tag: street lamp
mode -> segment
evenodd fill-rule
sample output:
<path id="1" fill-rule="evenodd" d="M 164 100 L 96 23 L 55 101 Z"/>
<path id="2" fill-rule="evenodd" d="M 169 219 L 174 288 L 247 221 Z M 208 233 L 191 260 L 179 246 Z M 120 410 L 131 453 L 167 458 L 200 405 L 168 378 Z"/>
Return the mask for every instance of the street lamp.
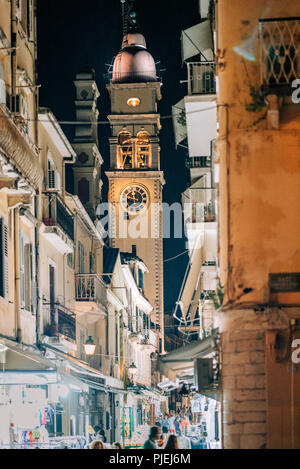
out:
<path id="1" fill-rule="evenodd" d="M 128 372 L 133 376 L 135 376 L 137 373 L 137 368 L 135 364 L 134 363 L 133 361 L 130 366 L 128 368 Z"/>
<path id="2" fill-rule="evenodd" d="M 89 337 L 85 343 L 84 345 L 85 353 L 87 356 L 91 356 L 94 355 L 96 347 L 96 346 L 92 338 L 92 336 L 89 336 Z"/>

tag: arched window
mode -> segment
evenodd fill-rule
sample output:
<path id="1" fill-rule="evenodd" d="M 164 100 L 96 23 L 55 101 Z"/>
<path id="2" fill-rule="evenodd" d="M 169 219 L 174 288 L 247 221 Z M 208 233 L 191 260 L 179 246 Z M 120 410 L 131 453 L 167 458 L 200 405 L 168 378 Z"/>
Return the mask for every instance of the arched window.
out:
<path id="1" fill-rule="evenodd" d="M 127 131 L 123 131 L 119 134 L 118 143 L 118 168 L 126 170 L 127 169 L 137 169 L 150 168 L 150 150 L 149 133 L 145 131 L 141 131 L 138 133 L 136 138 L 132 138 L 131 134 Z"/>
<path id="2" fill-rule="evenodd" d="M 119 169 L 132 169 L 134 166 L 134 160 L 133 143 L 130 132 L 124 132 L 119 133 L 119 152 L 118 165 Z"/>
<path id="3" fill-rule="evenodd" d="M 150 166 L 150 150 L 149 137 L 149 133 L 145 131 L 141 131 L 137 134 L 136 157 L 136 167 L 139 168 L 149 168 Z"/>

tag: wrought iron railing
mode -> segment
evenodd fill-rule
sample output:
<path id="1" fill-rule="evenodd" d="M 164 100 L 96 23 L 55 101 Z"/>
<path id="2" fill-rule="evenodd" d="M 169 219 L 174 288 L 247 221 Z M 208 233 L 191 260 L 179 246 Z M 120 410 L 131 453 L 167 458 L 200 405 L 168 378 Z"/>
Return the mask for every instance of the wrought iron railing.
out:
<path id="1" fill-rule="evenodd" d="M 185 164 L 188 169 L 195 168 L 206 168 L 211 166 L 211 162 L 210 158 L 205 156 L 200 156 L 202 157 L 190 157 L 185 160 Z"/>
<path id="2" fill-rule="evenodd" d="M 188 70 L 188 95 L 201 94 L 215 94 L 216 92 L 215 69 L 216 69 L 215 62 L 187 62 Z"/>
<path id="3" fill-rule="evenodd" d="M 69 237 L 74 242 L 74 218 L 72 213 L 62 199 L 57 193 L 53 192 L 46 192 L 44 215 L 43 221 L 46 226 L 54 226 L 58 225 Z"/>
<path id="4" fill-rule="evenodd" d="M 300 17 L 292 18 L 268 19 L 260 20 L 260 45 L 261 67 L 261 85 L 266 88 L 272 87 L 289 89 L 293 81 L 300 76 Z"/>
<path id="5" fill-rule="evenodd" d="M 146 345 L 151 345 L 155 348 L 157 348 L 158 345 L 157 334 L 151 330 L 147 330 L 143 335 L 143 337 L 141 341 L 141 344 Z"/>
<path id="6" fill-rule="evenodd" d="M 96 274 L 75 274 L 76 301 L 92 302 L 96 302 L 106 308 L 107 302 L 107 292 L 105 284 L 102 280 L 100 276 Z"/>
<path id="7" fill-rule="evenodd" d="M 45 329 L 44 334 L 50 337 L 62 337 L 72 342 L 76 342 L 76 318 L 75 313 L 58 303 L 48 303 L 50 304 L 44 305 L 44 309 L 46 309 L 46 315 L 48 316 L 49 324 Z"/>

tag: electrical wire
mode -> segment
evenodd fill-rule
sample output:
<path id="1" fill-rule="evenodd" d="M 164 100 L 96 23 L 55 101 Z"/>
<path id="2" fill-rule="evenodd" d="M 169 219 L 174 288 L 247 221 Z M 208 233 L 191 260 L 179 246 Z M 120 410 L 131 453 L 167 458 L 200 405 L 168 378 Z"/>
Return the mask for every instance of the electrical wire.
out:
<path id="1" fill-rule="evenodd" d="M 178 258 L 178 257 L 182 256 L 190 251 L 188 250 L 186 250 L 173 257 L 167 259 L 163 261 L 165 263 L 173 260 Z"/>
<path id="2" fill-rule="evenodd" d="M 95 121 L 97 122 L 89 121 L 74 121 L 60 120 L 56 120 L 56 123 L 63 125 L 110 125 L 110 121 Z M 26 118 L 22 116 L 22 122 L 45 123 L 52 123 L 51 119 L 36 119 Z M 192 111 L 184 112 L 185 115 L 200 113 L 209 110 L 217 109 L 219 107 L 223 105 L 219 104 L 218 105 L 202 109 Z M 158 114 L 161 120 L 166 119 L 173 119 L 175 115 L 166 115 L 162 116 Z M 11 120 L 15 117 L 14 113 L 10 116 L 0 116 L 0 119 L 4 119 Z"/>

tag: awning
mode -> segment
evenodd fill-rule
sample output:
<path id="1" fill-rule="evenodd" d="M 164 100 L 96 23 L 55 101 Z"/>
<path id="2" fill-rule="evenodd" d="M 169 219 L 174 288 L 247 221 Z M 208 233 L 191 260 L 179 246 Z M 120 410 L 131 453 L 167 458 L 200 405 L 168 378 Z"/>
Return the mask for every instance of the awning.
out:
<path id="1" fill-rule="evenodd" d="M 214 95 L 212 96 L 205 95 L 200 98 L 199 96 L 189 96 L 185 97 L 186 120 L 189 151 L 189 157 L 206 156 L 210 156 L 211 150 L 211 143 L 217 136 L 217 107 Z"/>
<path id="2" fill-rule="evenodd" d="M 182 31 L 181 37 L 182 55 L 182 60 L 184 61 L 196 55 L 201 54 L 205 60 L 213 60 L 213 45 L 211 27 L 209 19 L 204 21 L 192 27 Z"/>
<path id="3" fill-rule="evenodd" d="M 176 147 L 182 143 L 187 137 L 186 119 L 185 112 L 185 106 L 184 99 L 181 99 L 176 105 L 172 106 L 172 113 L 173 125 L 175 140 Z"/>
<path id="4" fill-rule="evenodd" d="M 105 391 L 118 394 L 121 393 L 127 392 L 122 388 L 117 387 L 117 385 L 123 385 L 123 382 L 120 382 L 120 380 L 106 376 L 75 357 L 73 357 L 61 351 L 59 351 L 52 346 L 45 344 L 46 348 L 50 350 L 55 355 L 66 360 L 70 374 L 75 378 L 81 381 L 90 387 L 101 391 Z"/>
<path id="5" fill-rule="evenodd" d="M 183 347 L 181 347 L 165 355 L 160 356 L 158 360 L 158 368 L 161 373 L 169 379 L 176 382 L 176 378 L 181 378 L 187 375 L 193 375 L 194 371 L 194 359 L 207 357 L 215 351 L 216 347 L 216 341 L 218 337 L 218 332 L 206 338 Z"/>
<path id="6" fill-rule="evenodd" d="M 58 378 L 56 369 L 50 361 L 44 359 L 33 352 L 27 351 L 16 344 L 12 345 L 12 341 L 1 340 L 1 343 L 8 348 L 1 354 L 0 383 L 6 385 L 44 385 L 57 383 Z"/>

